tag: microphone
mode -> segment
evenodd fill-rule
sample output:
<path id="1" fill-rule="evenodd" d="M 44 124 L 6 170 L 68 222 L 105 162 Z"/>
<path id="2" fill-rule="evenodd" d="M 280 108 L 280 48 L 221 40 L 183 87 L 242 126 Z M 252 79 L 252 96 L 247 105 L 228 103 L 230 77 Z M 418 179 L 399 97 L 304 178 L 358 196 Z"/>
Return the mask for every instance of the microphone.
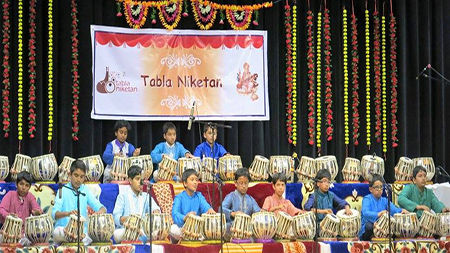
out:
<path id="1" fill-rule="evenodd" d="M 424 67 L 424 68 L 419 74 L 416 78 L 417 81 L 419 78 L 426 70 L 428 67 L 428 69 L 431 68 L 431 64 L 426 64 L 428 65 Z"/>
<path id="2" fill-rule="evenodd" d="M 192 108 L 191 108 L 189 121 L 188 126 L 188 130 L 191 130 L 191 127 L 194 119 L 193 114 L 194 116 L 195 101 L 195 99 L 192 105 Z"/>

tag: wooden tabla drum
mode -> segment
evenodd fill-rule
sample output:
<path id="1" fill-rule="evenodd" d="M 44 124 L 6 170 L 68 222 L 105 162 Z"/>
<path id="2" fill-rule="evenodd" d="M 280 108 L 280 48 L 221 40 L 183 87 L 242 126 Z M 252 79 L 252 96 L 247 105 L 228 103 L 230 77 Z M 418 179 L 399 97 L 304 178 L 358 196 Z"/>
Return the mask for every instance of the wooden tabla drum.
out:
<path id="1" fill-rule="evenodd" d="M 340 222 L 340 226 L 339 235 L 343 238 L 348 238 L 346 239 L 354 238 L 358 238 L 358 234 L 360 230 L 361 226 L 361 219 L 360 214 L 357 210 L 353 209 L 350 209 L 352 213 L 351 215 L 347 215 L 345 214 L 345 210 L 341 210 L 337 212 L 336 216 L 339 218 Z"/>
<path id="2" fill-rule="evenodd" d="M 227 181 L 231 181 L 235 180 L 235 179 L 234 175 L 237 170 L 238 169 L 243 167 L 242 164 L 241 157 L 238 155 L 228 155 L 220 158 L 219 159 L 219 164 L 218 168 L 220 177 L 223 180 Z"/>
<path id="3" fill-rule="evenodd" d="M 272 239 L 273 238 L 275 234 L 277 229 L 277 225 L 275 215 L 273 212 L 258 212 L 252 214 L 252 230 L 254 235 L 257 239 L 264 240 Z"/>
<path id="4" fill-rule="evenodd" d="M 326 169 L 330 172 L 331 176 L 331 180 L 334 181 L 337 175 L 338 171 L 338 166 L 337 161 L 335 156 L 331 155 L 329 156 L 324 156 L 316 158 L 315 161 L 316 170 L 317 172 L 322 169 Z"/>
<path id="5" fill-rule="evenodd" d="M 153 213 L 152 216 L 152 240 L 159 241 L 163 241 L 167 239 L 169 235 L 171 224 L 170 215 L 166 213 Z M 148 238 L 150 237 L 150 215 L 151 214 L 147 213 L 144 220 L 144 226 L 145 224 L 144 230 Z"/>
<path id="6" fill-rule="evenodd" d="M 144 225 L 144 222 L 139 214 L 130 214 L 123 224 L 125 228 L 125 231 L 123 237 L 123 241 L 138 241 L 139 238 L 141 234 L 141 229 Z"/>
<path id="7" fill-rule="evenodd" d="M 111 166 L 111 175 L 112 181 L 126 181 L 128 177 L 127 175 L 130 164 L 128 158 L 129 157 L 121 156 L 114 156 L 113 162 Z"/>
<path id="8" fill-rule="evenodd" d="M 438 220 L 438 219 L 437 215 L 427 211 L 423 211 L 422 215 L 419 221 L 419 226 L 420 226 L 418 234 L 418 236 L 423 237 L 433 237 L 434 234 L 436 234 L 436 227 Z"/>
<path id="9" fill-rule="evenodd" d="M 438 234 L 443 237 L 449 237 L 450 235 L 450 213 L 448 212 L 446 213 L 439 213 L 437 214 L 438 220 L 436 228 L 437 234 Z"/>
<path id="10" fill-rule="evenodd" d="M 80 221 L 78 224 L 77 220 L 77 216 L 72 214 L 73 215 L 70 215 L 69 221 L 65 228 L 64 229 L 64 236 L 66 241 L 69 242 L 76 242 L 78 238 L 78 228 L 79 226 L 80 236 L 80 241 L 85 237 L 84 228 L 84 224 L 86 219 L 82 216 L 80 216 Z"/>
<path id="11" fill-rule="evenodd" d="M 370 155 L 366 155 L 362 157 L 361 162 L 362 173 L 364 180 L 369 181 L 370 181 L 371 178 L 373 174 L 378 174 L 382 176 L 384 176 L 385 169 L 384 166 L 384 161 L 381 157 Z"/>
<path id="12" fill-rule="evenodd" d="M 299 164 L 297 168 L 296 173 L 300 182 L 311 182 L 315 177 L 317 172 L 316 169 L 315 163 L 315 159 L 307 156 L 302 156 L 300 160 Z"/>
<path id="13" fill-rule="evenodd" d="M 158 166 L 159 167 L 158 172 L 158 181 L 166 181 L 173 180 L 173 176 L 177 175 L 177 161 L 171 158 L 167 155 L 164 155 L 161 161 Z"/>
<path id="14" fill-rule="evenodd" d="M 294 165 L 294 161 L 292 157 L 290 156 L 270 156 L 270 161 L 269 172 L 270 176 L 272 176 L 277 173 L 284 173 L 286 176 L 287 180 L 292 180 L 293 178 Z"/>
<path id="15" fill-rule="evenodd" d="M 91 239 L 95 242 L 109 242 L 113 234 L 115 229 L 113 215 L 109 213 L 97 213 L 99 214 L 94 214 L 89 217 L 88 228 L 88 233 Z"/>
<path id="16" fill-rule="evenodd" d="M 241 213 L 237 213 L 239 214 L 235 214 L 234 220 L 230 229 L 231 235 L 232 238 L 237 239 L 247 239 L 251 237 L 252 236 L 251 225 L 251 217 L 248 215 Z"/>
<path id="17" fill-rule="evenodd" d="M 312 240 L 314 237 L 316 233 L 316 221 L 314 212 L 310 211 L 305 213 L 294 216 L 293 221 L 293 231 L 296 237 L 300 239 L 307 240 Z"/>
<path id="18" fill-rule="evenodd" d="M 421 157 L 417 158 L 414 158 L 413 161 L 413 168 L 420 165 L 426 168 L 427 174 L 426 179 L 427 177 L 427 181 L 431 181 L 435 174 L 435 165 L 432 157 Z"/>
<path id="19" fill-rule="evenodd" d="M 64 156 L 63 159 L 63 160 L 59 166 L 58 172 L 58 176 L 59 182 L 68 182 L 69 180 L 69 178 L 70 168 L 72 164 L 76 159 L 72 158 L 68 156 Z"/>
<path id="20" fill-rule="evenodd" d="M 53 221 L 50 214 L 43 214 L 43 215 L 27 217 L 25 221 L 25 234 L 28 239 L 34 244 L 41 243 L 47 243 L 52 235 L 53 230 L 54 226 L 53 225 Z"/>
<path id="21" fill-rule="evenodd" d="M 21 172 L 21 171 L 25 171 L 29 172 L 30 168 L 31 161 L 31 157 L 27 156 L 28 155 L 16 154 L 15 159 L 11 168 L 11 177 L 12 181 L 16 181 L 17 177 L 17 174 Z"/>
<path id="22" fill-rule="evenodd" d="M 395 233 L 397 237 L 406 238 L 414 238 L 417 233 L 418 233 L 420 227 L 419 225 L 419 221 L 417 217 L 416 213 L 403 214 L 397 213 L 398 214 L 394 214 L 394 216 L 396 223 L 395 229 Z"/>
<path id="23" fill-rule="evenodd" d="M 128 158 L 129 162 L 129 167 L 133 166 L 137 166 L 141 168 L 142 169 L 143 177 L 142 179 L 147 180 L 149 179 L 153 172 L 153 164 L 152 159 L 150 155 L 141 155 L 139 156 L 132 156 Z"/>
<path id="24" fill-rule="evenodd" d="M 395 173 L 395 177 L 396 181 L 412 181 L 413 171 L 413 160 L 407 157 L 400 157 L 399 161 L 395 167 L 394 169 Z"/>
<path id="25" fill-rule="evenodd" d="M 201 160 L 200 157 L 196 157 L 190 158 L 183 157 L 178 159 L 178 172 L 180 176 L 182 175 L 185 170 L 189 169 L 193 169 L 199 174 L 199 178 L 201 176 L 202 166 Z"/>
<path id="26" fill-rule="evenodd" d="M 265 157 L 260 155 L 256 155 L 252 163 L 249 167 L 249 173 L 252 180 L 256 181 L 267 180 L 269 175 L 268 173 L 269 165 L 269 161 L 270 160 Z"/>
<path id="27" fill-rule="evenodd" d="M 336 215 L 332 214 L 327 214 L 324 219 L 320 222 L 320 226 L 319 237 L 324 238 L 336 238 L 339 232 L 340 228 L 340 220 Z"/>
<path id="28" fill-rule="evenodd" d="M 104 171 L 104 166 L 101 157 L 98 155 L 92 155 L 94 156 L 83 157 L 79 159 L 81 160 L 85 163 L 87 171 L 86 176 L 86 180 L 90 182 L 99 182 L 102 175 Z"/>
<path id="29" fill-rule="evenodd" d="M 221 224 L 220 217 L 220 213 L 212 214 L 208 214 L 204 213 L 201 217 L 203 218 L 204 222 L 204 226 L 203 230 L 205 238 L 205 239 L 210 240 L 220 240 L 221 236 L 220 226 Z M 222 216 L 222 234 L 225 235 L 226 229 L 226 219 L 224 213 Z"/>
<path id="30" fill-rule="evenodd" d="M 217 172 L 217 160 L 211 157 L 204 157 L 202 160 L 203 166 L 201 172 L 201 178 L 202 182 L 209 182 L 213 181 L 213 174 L 216 174 Z"/>
<path id="31" fill-rule="evenodd" d="M 203 240 L 204 238 L 202 233 L 202 229 L 204 226 L 204 221 L 202 217 L 195 215 L 191 214 L 190 213 L 186 219 L 186 221 L 181 230 L 182 230 L 182 234 L 181 238 L 184 240 L 191 241 Z"/>
<path id="32" fill-rule="evenodd" d="M 346 181 L 359 181 L 359 179 L 362 174 L 361 165 L 359 160 L 355 158 L 348 157 L 345 159 L 345 163 L 344 166 L 342 170 L 343 180 Z"/>
<path id="33" fill-rule="evenodd" d="M 56 175 L 58 171 L 58 165 L 55 157 L 53 153 L 45 155 L 39 156 L 32 158 L 31 163 L 30 170 L 31 174 L 36 181 L 51 181 Z"/>
<path id="34" fill-rule="evenodd" d="M 0 156 L 0 181 L 4 181 L 5 180 L 9 173 L 9 161 L 7 156 Z"/>
<path id="35" fill-rule="evenodd" d="M 389 235 L 389 216 L 387 212 L 384 212 L 378 219 L 374 224 L 373 230 L 374 234 L 374 237 L 379 238 L 387 238 Z M 391 236 L 394 235 L 395 228 L 396 224 L 395 219 L 394 217 L 390 217 L 391 223 Z"/>
<path id="36" fill-rule="evenodd" d="M 293 218 L 288 214 L 282 211 L 279 211 L 276 215 L 276 228 L 275 237 L 278 239 L 290 239 L 293 234 L 292 230 Z"/>
<path id="37" fill-rule="evenodd" d="M 23 222 L 21 218 L 12 216 L 13 215 L 7 215 L 4 223 L 1 229 L 2 239 L 2 243 L 12 243 L 10 244 L 18 243 L 22 236 L 22 228 Z"/>

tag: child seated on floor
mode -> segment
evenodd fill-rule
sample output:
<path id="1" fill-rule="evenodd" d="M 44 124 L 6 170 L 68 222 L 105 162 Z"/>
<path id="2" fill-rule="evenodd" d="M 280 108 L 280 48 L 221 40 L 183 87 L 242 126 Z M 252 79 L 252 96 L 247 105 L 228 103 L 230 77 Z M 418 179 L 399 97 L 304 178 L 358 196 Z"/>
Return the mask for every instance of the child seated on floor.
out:
<path id="1" fill-rule="evenodd" d="M 222 145 L 216 142 L 215 142 L 217 138 L 217 125 L 213 123 L 209 122 L 210 123 L 205 124 L 203 130 L 203 137 L 204 137 L 206 141 L 197 146 L 194 152 L 194 156 L 197 157 L 201 157 L 202 159 L 205 157 L 211 157 L 215 159 L 218 159 L 223 156 L 229 154 Z"/>
<path id="2" fill-rule="evenodd" d="M 262 209 L 271 212 L 275 212 L 275 214 L 282 211 L 292 216 L 294 216 L 300 213 L 306 212 L 297 208 L 292 204 L 290 200 L 283 198 L 283 195 L 285 191 L 287 180 L 285 173 L 275 173 L 272 178 L 272 186 L 275 192 L 272 196 L 268 196 L 265 200 Z"/>
<path id="3" fill-rule="evenodd" d="M 103 183 L 110 183 L 112 179 L 111 174 L 111 167 L 115 156 L 124 156 L 122 157 L 138 156 L 140 153 L 140 148 L 135 149 L 133 145 L 127 142 L 126 143 L 128 133 L 131 129 L 130 123 L 124 120 L 118 120 L 114 126 L 114 130 L 116 139 L 108 143 L 102 157 L 104 161 L 107 165 L 105 169 L 103 179 Z"/>
<path id="4" fill-rule="evenodd" d="M 23 171 L 17 174 L 16 185 L 17 191 L 9 191 L 3 198 L 0 204 L 0 222 L 4 224 L 7 216 L 10 215 L 22 219 L 23 223 L 22 230 L 23 235 L 25 225 L 25 221 L 31 214 L 36 216 L 42 214 L 42 210 L 33 194 L 29 193 L 30 188 L 32 183 L 32 178 L 29 172 Z M 20 244 L 24 246 L 29 246 L 31 243 L 24 235 L 19 241 Z M 0 234 L 0 244 L 2 241 L 2 234 Z"/>
<path id="5" fill-rule="evenodd" d="M 176 243 L 180 240 L 181 236 L 181 229 L 185 222 L 187 217 L 191 214 L 201 216 L 202 213 L 213 214 L 217 213 L 213 209 L 208 203 L 204 197 L 201 192 L 197 192 L 197 188 L 199 183 L 198 178 L 198 173 L 193 169 L 188 169 L 183 172 L 182 177 L 182 182 L 185 190 L 176 196 L 173 203 L 172 214 L 173 219 L 174 223 L 171 227 L 170 234 L 172 243 Z"/>
<path id="6" fill-rule="evenodd" d="M 126 221 L 130 214 L 136 214 L 144 218 L 145 214 L 149 212 L 149 196 L 146 192 L 142 192 L 141 177 L 142 169 L 137 166 L 131 166 L 128 171 L 128 180 L 130 185 L 120 192 L 115 203 L 114 212 L 113 210 L 114 221 L 116 226 L 116 230 L 114 232 L 114 239 L 116 243 L 122 242 L 125 229 L 123 226 L 124 222 Z M 152 213 L 160 213 L 160 208 L 156 203 L 151 197 Z M 142 229 L 142 235 L 139 239 L 144 243 L 147 241 L 147 237 Z"/>
<path id="7" fill-rule="evenodd" d="M 330 186 L 331 182 L 331 176 L 330 172 L 326 169 L 322 169 L 317 172 L 315 179 L 316 183 L 316 188 L 315 192 L 309 195 L 309 198 L 305 204 L 305 210 L 310 211 L 316 212 L 314 204 L 315 196 L 316 194 L 318 198 L 316 202 L 317 206 L 318 221 L 321 222 L 327 214 L 333 214 L 333 208 L 340 210 L 345 208 L 345 214 L 350 215 L 352 214 L 350 207 L 348 203 L 337 196 L 332 192 L 329 191 Z"/>
<path id="8" fill-rule="evenodd" d="M 87 186 L 83 184 L 85 179 L 86 169 L 85 163 L 81 160 L 77 160 L 72 163 L 70 169 L 69 178 L 70 182 L 63 186 L 63 188 L 59 189 L 56 194 L 55 203 L 52 209 L 52 218 L 56 221 L 53 236 L 55 244 L 59 244 L 66 241 L 64 229 L 68 223 L 71 215 L 77 215 L 77 192 L 79 192 L 79 198 L 80 216 L 87 220 L 87 204 L 97 213 L 105 213 L 106 209 L 100 202 L 98 199 L 96 199 Z M 85 236 L 82 240 L 82 242 L 85 246 L 89 245 L 92 241 L 87 232 L 88 221 L 84 222 L 84 228 L 81 234 Z"/>
<path id="9" fill-rule="evenodd" d="M 382 175 L 374 174 L 369 182 L 369 190 L 371 193 L 367 195 L 363 198 L 362 204 L 361 217 L 361 228 L 359 234 L 361 240 L 368 241 L 372 239 L 373 233 L 373 226 L 379 217 L 385 213 L 387 213 L 387 209 L 388 199 L 381 196 L 383 192 L 383 180 Z M 389 202 L 390 208 L 390 215 L 392 216 L 396 213 L 408 213 L 408 211 L 404 209 L 400 209 L 391 202 Z"/>
<path id="10" fill-rule="evenodd" d="M 176 141 L 176 127 L 172 122 L 168 122 L 163 125 L 163 136 L 166 141 L 160 143 L 155 147 L 151 153 L 151 157 L 154 164 L 154 168 L 153 177 L 154 181 L 159 181 L 158 174 L 158 165 L 162 160 L 165 155 L 177 161 L 180 157 L 185 157 L 192 158 L 193 156 L 182 144 Z M 174 180 L 176 179 L 174 176 Z"/>

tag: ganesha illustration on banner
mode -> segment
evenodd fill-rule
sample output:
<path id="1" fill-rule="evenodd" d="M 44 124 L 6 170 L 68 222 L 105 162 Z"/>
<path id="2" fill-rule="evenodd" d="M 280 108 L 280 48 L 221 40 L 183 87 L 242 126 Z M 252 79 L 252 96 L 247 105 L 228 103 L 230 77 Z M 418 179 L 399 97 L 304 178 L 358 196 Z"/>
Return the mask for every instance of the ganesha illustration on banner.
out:
<path id="1" fill-rule="evenodd" d="M 238 93 L 246 95 L 251 95 L 251 98 L 253 101 L 258 99 L 259 98 L 257 94 L 256 93 L 257 90 L 259 85 L 257 81 L 258 75 L 257 73 L 253 73 L 253 75 L 250 71 L 250 66 L 246 61 L 243 66 L 244 70 L 243 72 L 239 71 L 238 75 L 237 73 L 237 78 L 238 84 L 236 85 Z"/>

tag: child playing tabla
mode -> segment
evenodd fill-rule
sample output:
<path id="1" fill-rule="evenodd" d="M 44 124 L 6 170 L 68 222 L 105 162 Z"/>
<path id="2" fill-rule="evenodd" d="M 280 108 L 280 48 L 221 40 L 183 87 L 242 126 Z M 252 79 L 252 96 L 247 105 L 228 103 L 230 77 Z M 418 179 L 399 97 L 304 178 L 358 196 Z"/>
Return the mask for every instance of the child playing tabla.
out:
<path id="1" fill-rule="evenodd" d="M 275 173 L 272 178 L 273 188 L 275 192 L 272 196 L 268 196 L 265 200 L 262 209 L 272 212 L 279 213 L 277 212 L 282 211 L 292 216 L 294 216 L 300 213 L 303 213 L 304 211 L 295 207 L 290 201 L 282 197 L 285 191 L 287 179 L 284 173 Z"/>
<path id="2" fill-rule="evenodd" d="M 222 145 L 216 142 L 215 142 L 217 138 L 217 128 L 215 124 L 210 122 L 208 124 L 204 125 L 203 133 L 203 137 L 204 137 L 206 141 L 197 146 L 194 152 L 194 156 L 197 157 L 201 157 L 202 159 L 205 157 L 211 157 L 215 159 L 218 159 L 223 156 L 228 154 L 228 153 Z"/>

